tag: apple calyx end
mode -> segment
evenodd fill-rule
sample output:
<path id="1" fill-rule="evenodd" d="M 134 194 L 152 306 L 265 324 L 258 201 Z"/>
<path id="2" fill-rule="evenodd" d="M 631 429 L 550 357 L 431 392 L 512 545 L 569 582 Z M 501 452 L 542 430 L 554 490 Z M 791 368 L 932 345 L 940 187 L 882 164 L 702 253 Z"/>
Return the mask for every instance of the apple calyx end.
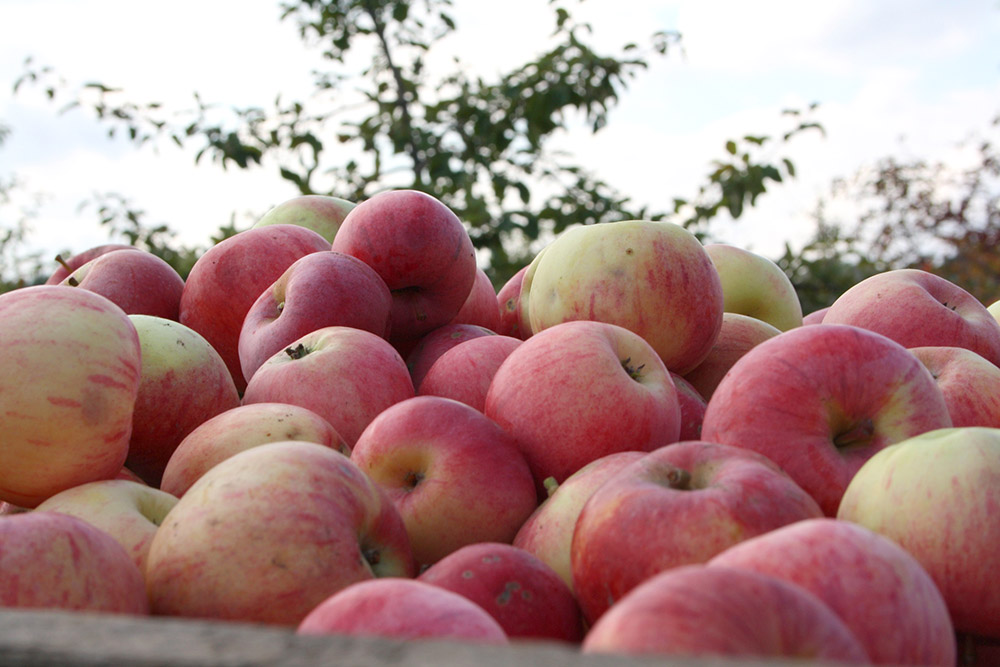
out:
<path id="1" fill-rule="evenodd" d="M 404 476 L 404 489 L 407 491 L 412 491 L 424 480 L 424 476 L 421 472 L 411 471 Z"/>
<path id="2" fill-rule="evenodd" d="M 309 352 L 303 343 L 299 343 L 293 347 L 289 347 L 284 350 L 284 353 L 294 360 L 300 359 L 307 355 Z"/>
<path id="3" fill-rule="evenodd" d="M 637 366 L 632 366 L 631 357 L 628 357 L 620 362 L 623 368 L 632 380 L 639 381 L 641 377 L 641 372 L 646 364 L 641 364 Z"/>

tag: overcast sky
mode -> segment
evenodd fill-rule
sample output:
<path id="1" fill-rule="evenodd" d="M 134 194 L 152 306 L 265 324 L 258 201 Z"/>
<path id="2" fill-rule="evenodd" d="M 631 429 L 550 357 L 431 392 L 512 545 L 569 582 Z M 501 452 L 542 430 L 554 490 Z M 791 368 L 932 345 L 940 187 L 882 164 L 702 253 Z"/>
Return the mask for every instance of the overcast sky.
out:
<path id="1" fill-rule="evenodd" d="M 675 196 L 691 197 L 728 139 L 750 133 L 780 132 L 786 125 L 780 110 L 820 103 L 814 118 L 826 127 L 826 136 L 804 135 L 772 156 L 793 158 L 799 178 L 766 194 L 757 208 L 736 223 L 721 223 L 713 229 L 726 240 L 774 257 L 786 241 L 801 244 L 812 232 L 810 213 L 833 179 L 887 154 L 943 157 L 1000 113 L 1000 3 L 996 0 L 829 0 L 824 2 L 713 0 L 589 0 L 570 6 L 575 17 L 592 21 L 596 43 L 610 50 L 629 41 L 644 41 L 656 29 L 681 31 L 684 51 L 676 50 L 637 77 L 610 118 L 609 126 L 595 136 L 579 130 L 559 140 L 577 159 L 638 202 L 665 210 Z M 84 112 L 59 115 L 38 89 L 10 92 L 26 57 L 55 68 L 68 82 L 98 81 L 125 89 L 132 98 L 189 106 L 194 90 L 213 103 L 269 106 L 276 93 L 305 99 L 311 89 L 310 70 L 320 62 L 317 53 L 302 46 L 292 22 L 279 22 L 278 0 L 185 0 L 147 5 L 126 0 L 0 0 L 0 121 L 13 131 L 0 150 L 0 178 L 16 173 L 27 191 L 46 193 L 32 239 L 39 248 L 80 250 L 108 241 L 92 210 L 79 212 L 76 206 L 94 192 L 123 192 L 149 213 L 149 222 L 165 221 L 182 233 L 182 241 L 200 245 L 236 211 L 242 224 L 297 193 L 272 169 L 222 172 L 211 165 L 194 166 L 192 154 L 164 144 L 158 153 L 107 139 L 103 128 Z M 547 0 L 454 0 L 453 14 L 460 28 L 447 45 L 469 68 L 486 75 L 519 64 L 542 48 L 553 24 Z"/>

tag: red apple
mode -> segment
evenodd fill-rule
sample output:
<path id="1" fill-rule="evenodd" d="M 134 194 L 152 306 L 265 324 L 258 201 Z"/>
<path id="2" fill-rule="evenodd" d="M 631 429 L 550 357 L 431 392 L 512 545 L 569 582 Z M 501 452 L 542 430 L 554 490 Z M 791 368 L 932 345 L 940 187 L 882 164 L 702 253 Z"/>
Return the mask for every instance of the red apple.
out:
<path id="1" fill-rule="evenodd" d="M 525 265 L 512 276 L 497 292 L 497 297 L 501 313 L 500 322 L 496 331 L 497 333 L 522 339 L 526 339 L 530 334 L 530 327 L 526 327 L 521 321 L 519 302 L 523 279 L 530 265 Z"/>
<path id="2" fill-rule="evenodd" d="M 233 455 L 206 472 L 174 506 L 153 538 L 147 557 L 146 577 L 152 610 L 154 614 L 295 626 L 322 601 L 348 585 L 378 576 L 417 576 L 404 524 L 390 499 L 343 454 L 314 443 L 288 441 L 264 444 Z"/>
<path id="3" fill-rule="evenodd" d="M 433 396 L 418 396 L 392 405 L 375 417 L 353 445 L 351 458 L 361 470 L 384 489 L 395 504 L 406 525 L 415 557 L 420 564 L 431 564 L 467 544 L 488 541 L 511 542 L 518 529 L 536 507 L 536 495 L 532 475 L 524 458 L 511 436 L 480 412 L 460 402 Z"/>
<path id="4" fill-rule="evenodd" d="M 433 639 L 507 645 L 508 640 L 498 622 L 478 605 L 461 595 L 415 579 L 385 578 L 376 580 L 363 581 L 347 587 L 319 604 L 298 626 L 297 633 L 301 635 L 328 635 L 373 636 L 403 640 Z"/>
<path id="5" fill-rule="evenodd" d="M 589 497 L 576 523 L 571 543 L 571 557 L 574 588 L 585 617 L 593 623 L 613 604 L 641 582 L 664 570 L 687 564 L 702 563 L 736 543 L 797 521 L 823 516 L 818 504 L 774 463 L 760 454 L 736 447 L 701 441 L 688 441 L 662 447 L 623 468 L 603 484 Z"/>
<path id="6" fill-rule="evenodd" d="M 928 368 L 943 394 L 954 427 L 976 426 L 1000 428 L 1000 368 L 988 361 L 980 355 L 965 348 L 945 346 L 926 346 L 909 349 Z"/>
<path id="7" fill-rule="evenodd" d="M 829 309 L 829 306 L 827 306 L 813 311 L 803 316 L 803 325 L 808 325 L 822 323 L 826 313 Z"/>
<path id="8" fill-rule="evenodd" d="M 670 373 L 677 392 L 681 415 L 681 428 L 678 440 L 680 441 L 700 439 L 701 427 L 707 405 L 707 401 L 693 385 L 682 376 L 675 373 Z"/>
<path id="9" fill-rule="evenodd" d="M 185 436 L 205 421 L 225 411 L 240 406 L 240 398 L 233 380 L 222 358 L 206 339 L 193 330 L 175 321 L 148 315 L 129 315 L 139 337 L 141 348 L 140 384 L 133 415 L 132 430 L 126 464 L 129 469 L 149 484 L 158 487 L 168 460 Z"/>
<path id="10" fill-rule="evenodd" d="M 407 366 L 410 370 L 411 377 L 415 389 L 418 389 L 426 373 L 437 359 L 447 351 L 463 342 L 476 338 L 486 336 L 496 336 L 495 332 L 478 325 L 458 323 L 444 325 L 428 333 L 420 338 L 406 356 Z"/>
<path id="11" fill-rule="evenodd" d="M 179 305 L 185 282 L 174 268 L 161 258 L 149 252 L 121 249 L 101 254 L 75 270 L 60 283 L 101 294 L 119 306 L 128 314 L 139 314 L 150 315 L 176 321 L 179 317 Z"/>
<path id="12" fill-rule="evenodd" d="M 927 346 L 955 346 L 969 349 L 1000 366 L 1000 324 L 982 303 L 960 286 L 942 277 L 918 269 L 900 269 L 886 271 L 863 280 L 839 296 L 824 316 L 823 323 L 854 325 L 880 333 L 908 348 Z"/>
<path id="13" fill-rule="evenodd" d="M 393 293 L 392 330 L 392 339 L 413 340 L 452 320 L 466 301 L 475 281 L 477 267 L 474 247 L 465 227 L 452 210 L 432 196 L 415 190 L 392 190 L 379 193 L 360 203 L 346 216 L 331 246 L 333 250 L 357 257 L 374 268 Z"/>
<path id="14" fill-rule="evenodd" d="M 457 400 L 481 411 L 485 409 L 486 396 L 494 375 L 501 364 L 522 342 L 519 338 L 502 335 L 493 335 L 468 339 L 442 353 L 427 370 L 417 390 L 418 395 L 434 395 Z"/>
<path id="15" fill-rule="evenodd" d="M 485 414 L 513 435 L 531 467 L 540 492 L 545 479 L 551 476 L 559 483 L 591 461 L 617 451 L 632 450 L 649 451 L 677 440 L 680 430 L 680 411 L 676 391 L 668 371 L 654 349 L 642 337 L 618 325 L 586 320 L 558 324 L 537 333 L 517 347 L 497 369 L 485 400 Z"/>
<path id="16" fill-rule="evenodd" d="M 190 432 L 179 444 L 168 461 L 163 474 L 160 488 L 178 497 L 182 496 L 198 478 L 215 465 L 237 453 L 269 442 L 290 441 L 314 442 L 334 449 L 348 456 L 351 450 L 329 422 L 311 410 L 295 405 L 279 403 L 255 403 L 235 407 L 207 420 Z"/>
<path id="17" fill-rule="evenodd" d="M 459 312 L 449 323 L 459 323 L 474 324 L 496 332 L 500 325 L 500 309 L 496 291 L 488 276 L 483 269 L 477 268 L 475 281 L 468 297 Z"/>
<path id="18" fill-rule="evenodd" d="M 420 580 L 462 595 L 476 603 L 497 620 L 509 638 L 547 640 L 576 643 L 581 640 L 583 632 L 582 616 L 576 600 L 568 586 L 549 566 L 529 552 L 505 543 L 484 542 L 467 545 L 455 551 L 422 572 L 419 576 Z"/>
<path id="19" fill-rule="evenodd" d="M 742 568 L 777 577 L 802 587 L 826 603 L 853 631 L 875 664 L 955 665 L 956 651 L 954 631 L 942 596 L 931 578 L 912 555 L 894 542 L 858 525 L 831 518 L 820 518 L 795 523 L 734 545 L 711 560 L 708 567 Z"/>
<path id="20" fill-rule="evenodd" d="M 188 275 L 181 299 L 179 321 L 199 333 L 214 346 L 227 365 L 240 392 L 247 386 L 241 370 L 238 348 L 239 335 L 247 312 L 263 291 L 277 280 L 294 261 L 310 253 L 329 250 L 331 244 L 315 231 L 296 225 L 280 224 L 245 230 L 214 245 L 198 258 Z"/>
<path id="21" fill-rule="evenodd" d="M 52 494 L 82 483 L 114 477 L 121 469 L 127 456 L 135 403 L 140 383 L 141 348 L 136 329 L 122 309 L 103 296 L 89 291 L 61 285 L 39 285 L 14 290 L 0 295 L 0 415 L 3 419 L 0 440 L 0 500 L 30 509 Z"/>
<path id="22" fill-rule="evenodd" d="M 249 379 L 264 361 L 307 333 L 328 326 L 348 326 L 371 332 L 388 339 L 392 297 L 386 284 L 371 267 L 354 257 L 331 251 L 322 251 L 309 254 L 294 261 L 274 283 L 263 291 L 247 312 L 239 335 L 238 348 L 243 377 Z"/>
<path id="23" fill-rule="evenodd" d="M 586 502 L 601 485 L 626 465 L 644 456 L 645 452 L 631 451 L 622 451 L 602 457 L 586 465 L 558 485 L 554 479 L 547 480 L 548 496 L 519 529 L 512 544 L 531 553 L 544 562 L 573 590 L 571 555 L 572 538 L 576 522 Z"/>
<path id="24" fill-rule="evenodd" d="M 55 258 L 58 265 L 44 283 L 50 285 L 59 284 L 76 269 L 91 260 L 105 253 L 120 249 L 141 250 L 135 246 L 118 243 L 110 243 L 91 247 L 66 259 L 59 255 Z"/>
<path id="25" fill-rule="evenodd" d="M 710 399 L 722 378 L 736 362 L 740 358 L 755 346 L 781 333 L 781 331 L 768 323 L 747 315 L 727 312 L 723 314 L 723 320 L 719 334 L 709 353 L 703 361 L 683 376 L 706 401 Z"/>
<path id="26" fill-rule="evenodd" d="M 267 360 L 250 379 L 243 397 L 243 404 L 264 403 L 289 403 L 310 409 L 328 421 L 350 447 L 375 416 L 388 407 L 415 394 L 406 364 L 395 349 L 384 339 L 370 332 L 343 326 L 331 326 L 310 332 Z"/>
<path id="27" fill-rule="evenodd" d="M 601 653 L 669 656 L 790 659 L 853 664 L 871 664 L 867 653 L 850 629 L 819 599 L 799 587 L 777 578 L 751 571 L 700 565 L 689 565 L 671 569 L 644 582 L 610 608 L 588 632 L 582 646 L 584 654 Z"/>
<path id="28" fill-rule="evenodd" d="M 137 615 L 148 615 L 149 607 L 142 573 L 121 544 L 110 535 L 80 518 L 57 512 L 33 511 L 0 517 L 0 608 L 44 608 Z"/>
<path id="29" fill-rule="evenodd" d="M 827 517 L 834 515 L 848 481 L 868 458 L 884 447 L 917 434 L 952 424 L 944 398 L 929 372 L 909 351 L 883 335 L 857 327 L 825 323 L 792 329 L 759 344 L 737 361 L 719 384 L 708 403 L 702 429 L 703 439 L 750 449 L 770 457 L 818 501 Z"/>

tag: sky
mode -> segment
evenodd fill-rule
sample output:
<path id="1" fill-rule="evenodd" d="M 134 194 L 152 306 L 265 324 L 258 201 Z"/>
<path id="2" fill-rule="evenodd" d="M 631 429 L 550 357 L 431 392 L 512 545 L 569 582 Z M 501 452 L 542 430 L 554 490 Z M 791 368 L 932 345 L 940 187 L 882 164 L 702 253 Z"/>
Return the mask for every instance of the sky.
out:
<path id="1" fill-rule="evenodd" d="M 796 165 L 796 179 L 771 188 L 740 220 L 715 223 L 715 237 L 775 258 L 787 241 L 797 248 L 809 239 L 814 228 L 812 213 L 833 180 L 887 155 L 962 161 L 961 142 L 984 130 L 1000 111 L 1000 0 L 830 0 L 818 3 L 795 0 L 590 0 L 566 3 L 575 18 L 592 23 L 594 43 L 614 54 L 626 42 L 646 43 L 655 30 L 680 31 L 683 42 L 632 81 L 603 130 L 595 135 L 575 124 L 554 143 L 638 203 L 664 211 L 675 197 L 693 197 L 728 139 L 750 134 L 780 135 L 789 125 L 781 110 L 819 104 L 812 118 L 824 126 L 826 134 L 806 133 L 766 154 L 773 161 L 788 156 Z M 96 192 L 121 192 L 147 213 L 149 222 L 167 222 L 186 244 L 206 246 L 211 233 L 235 215 L 243 228 L 273 206 L 297 194 L 272 168 L 223 171 L 207 162 L 195 167 L 193 153 L 165 144 L 154 150 L 107 139 L 106 128 L 82 111 L 60 114 L 37 87 L 11 92 L 27 58 L 52 67 L 71 85 L 96 80 L 125 90 L 134 100 L 156 100 L 185 109 L 196 91 L 206 100 L 231 105 L 269 105 L 275 96 L 306 98 L 312 89 L 311 69 L 321 64 L 317 50 L 303 44 L 292 21 L 279 21 L 279 0 L 177 0 L 145 13 L 129 0 L 0 0 L 0 122 L 12 131 L 0 148 L 0 179 L 17 175 L 22 192 L 40 196 L 29 245 L 46 253 L 82 249 L 109 241 L 93 210 L 79 207 Z M 544 48 L 553 25 L 547 0 L 508 0 L 504 3 L 455 0 L 451 11 L 459 27 L 430 66 L 443 68 L 454 54 L 471 71 L 487 76 L 520 64 Z M 9 214 L 0 209 L 0 224 L 9 222 Z"/>

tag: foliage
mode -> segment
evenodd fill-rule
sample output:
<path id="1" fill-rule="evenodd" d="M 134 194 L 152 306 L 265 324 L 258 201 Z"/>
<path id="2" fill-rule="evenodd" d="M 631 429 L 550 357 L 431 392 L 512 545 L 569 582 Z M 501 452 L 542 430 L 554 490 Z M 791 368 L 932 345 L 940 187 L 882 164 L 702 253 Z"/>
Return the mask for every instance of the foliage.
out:
<path id="1" fill-rule="evenodd" d="M 247 169 L 276 162 L 280 176 L 304 194 L 319 193 L 360 201 L 385 188 L 404 187 L 426 191 L 448 204 L 464 220 L 496 286 L 502 283 L 536 252 L 541 242 L 569 226 L 630 218 L 672 219 L 706 236 L 709 221 L 723 210 L 736 218 L 774 183 L 794 175 L 794 166 L 786 158 L 773 165 L 759 158 L 761 148 L 819 125 L 796 117 L 797 125 L 780 139 L 752 134 L 726 144 L 726 157 L 712 165 L 706 183 L 692 199 L 674 199 L 672 212 L 637 206 L 604 180 L 551 149 L 549 140 L 578 121 L 599 132 L 627 86 L 655 58 L 680 43 L 679 33 L 657 31 L 647 46 L 625 44 L 618 55 L 599 54 L 589 43 L 592 27 L 574 20 L 562 2 L 550 0 L 555 25 L 548 48 L 526 63 L 489 80 L 469 74 L 457 58 L 450 74 L 434 79 L 426 63 L 431 50 L 457 28 L 449 13 L 451 0 L 298 0 L 281 2 L 281 19 L 295 22 L 304 43 L 320 45 L 325 68 L 315 72 L 315 95 L 307 101 L 287 101 L 277 95 L 271 108 L 227 108 L 207 103 L 196 94 L 194 108 L 174 112 L 158 102 L 138 103 L 127 100 L 121 90 L 90 82 L 70 92 L 49 68 L 29 65 L 14 89 L 28 83 L 43 87 L 50 99 L 64 101 L 62 109 L 90 108 L 113 136 L 121 132 L 137 145 L 169 140 L 182 147 L 194 144 L 196 161 L 207 159 L 225 168 Z M 127 199 L 113 194 L 97 207 L 104 223 L 130 230 L 156 252 L 169 250 L 167 226 L 145 224 L 140 211 L 122 205 Z M 359 76 L 350 76 L 347 64 L 361 57 L 366 63 Z"/>
<path id="2" fill-rule="evenodd" d="M 42 273 L 41 262 L 38 252 L 25 252 L 24 247 L 31 230 L 30 220 L 35 217 L 38 197 L 26 192 L 16 176 L 0 174 L 0 212 L 5 213 L 13 211 L 13 219 L 9 220 L 0 217 L 0 292 L 12 289 L 39 281 Z M 0 122 L 0 147 L 9 135 L 10 129 Z"/>
<path id="3" fill-rule="evenodd" d="M 1000 157 L 995 136 L 1000 128 L 999 115 L 985 133 L 974 137 L 962 147 L 973 154 L 969 163 L 960 167 L 942 160 L 906 159 L 888 156 L 860 169 L 851 177 L 834 182 L 829 201 L 847 205 L 847 212 L 831 220 L 824 205 L 817 210 L 818 232 L 813 242 L 797 255 L 787 249 L 781 263 L 811 307 L 827 305 L 843 290 L 875 271 L 897 268 L 917 268 L 930 271 L 960 285 L 987 305 L 1000 298 Z"/>

